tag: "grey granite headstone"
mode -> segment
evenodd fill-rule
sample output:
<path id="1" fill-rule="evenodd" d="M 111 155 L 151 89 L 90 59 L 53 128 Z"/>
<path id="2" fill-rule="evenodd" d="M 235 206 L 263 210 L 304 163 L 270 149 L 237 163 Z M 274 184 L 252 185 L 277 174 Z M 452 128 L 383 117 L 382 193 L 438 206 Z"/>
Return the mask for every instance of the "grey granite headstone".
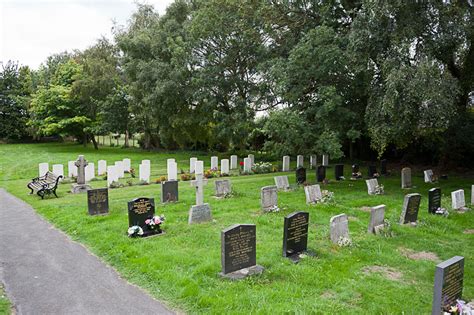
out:
<path id="1" fill-rule="evenodd" d="M 74 164 L 77 168 L 77 177 L 76 184 L 73 184 L 71 188 L 71 192 L 75 194 L 78 193 L 86 192 L 87 190 L 92 189 L 91 186 L 90 186 L 86 184 L 85 169 L 88 164 L 83 155 L 79 155 L 77 160 Z"/>
<path id="2" fill-rule="evenodd" d="M 417 222 L 418 213 L 421 199 L 421 195 L 417 193 L 412 193 L 414 194 L 407 194 L 404 199 L 403 207 L 400 219 L 400 224 L 415 223 Z"/>
<path id="3" fill-rule="evenodd" d="M 174 180 L 170 181 L 165 181 L 161 183 L 161 199 L 162 203 L 175 202 L 177 202 L 179 199 L 178 185 L 178 181 Z"/>
<path id="4" fill-rule="evenodd" d="M 401 170 L 401 188 L 411 188 L 412 186 L 411 169 L 407 167 L 406 167 Z"/>
<path id="5" fill-rule="evenodd" d="M 434 214 L 436 214 L 436 210 L 437 212 L 438 208 L 441 208 L 441 189 L 439 188 L 433 188 L 429 190 L 429 194 L 428 199 L 429 197 L 428 204 L 428 209 L 429 213 Z"/>
<path id="6" fill-rule="evenodd" d="M 368 233 L 372 233 L 377 234 L 377 232 L 380 228 L 384 227 L 384 219 L 385 205 L 378 205 L 380 206 L 372 207 L 371 210 L 370 219 L 368 229 Z"/>
<path id="7" fill-rule="evenodd" d="M 338 241 L 342 238 L 350 239 L 349 238 L 348 217 L 346 214 L 339 214 L 341 215 L 333 216 L 330 220 L 330 238 L 331 240 L 334 244 L 338 244 Z"/>
<path id="8" fill-rule="evenodd" d="M 457 300 L 462 298 L 464 269 L 464 257 L 460 256 L 455 256 L 450 259 L 440 263 L 436 267 L 435 273 L 434 288 L 432 310 L 432 315 L 440 315 L 444 313 L 444 308 L 448 308 L 456 303 Z"/>
<path id="9" fill-rule="evenodd" d="M 457 210 L 458 209 L 463 209 L 466 205 L 465 201 L 464 190 L 460 189 L 455 191 L 454 190 L 451 194 L 452 200 L 452 208 Z"/>
<path id="10" fill-rule="evenodd" d="M 210 207 L 208 203 L 205 203 L 201 205 L 193 205 L 189 211 L 188 224 L 207 222 L 212 220 Z"/>
<path id="11" fill-rule="evenodd" d="M 425 183 L 429 183 L 433 182 L 433 175 L 434 175 L 432 170 L 430 168 L 429 170 L 425 170 L 424 173 L 424 181 Z"/>
<path id="12" fill-rule="evenodd" d="M 87 191 L 88 211 L 89 215 L 95 215 L 108 214 L 109 210 L 108 197 L 108 188 L 103 188 L 101 189 L 92 189 Z"/>
<path id="13" fill-rule="evenodd" d="M 290 187 L 289 183 L 288 176 L 284 175 L 286 176 L 276 176 L 274 177 L 275 185 L 276 185 L 278 189 L 283 190 L 288 190 Z"/>
<path id="14" fill-rule="evenodd" d="M 232 190 L 231 188 L 231 184 L 230 180 L 226 179 L 227 180 L 216 180 L 215 183 L 215 196 L 218 197 L 224 197 L 230 194 Z"/>
<path id="15" fill-rule="evenodd" d="M 368 192 L 369 195 L 373 195 L 376 194 L 376 187 L 378 186 L 378 182 L 376 178 L 374 178 L 372 179 L 366 180 L 366 181 Z"/>
<path id="16" fill-rule="evenodd" d="M 306 201 L 307 204 L 313 204 L 321 200 L 322 199 L 322 195 L 321 190 L 319 185 L 309 185 L 304 187 L 305 191 Z"/>
<path id="17" fill-rule="evenodd" d="M 278 207 L 278 198 L 277 187 L 275 186 L 266 186 L 261 188 L 261 206 L 262 210 L 267 211 L 271 211 Z"/>

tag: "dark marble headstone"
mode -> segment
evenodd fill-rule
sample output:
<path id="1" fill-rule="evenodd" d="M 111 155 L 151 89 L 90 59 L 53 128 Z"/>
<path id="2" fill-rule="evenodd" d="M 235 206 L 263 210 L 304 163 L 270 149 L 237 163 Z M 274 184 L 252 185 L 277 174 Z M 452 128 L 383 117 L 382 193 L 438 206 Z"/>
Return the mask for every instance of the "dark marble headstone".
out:
<path id="1" fill-rule="evenodd" d="M 316 174 L 317 180 L 317 182 L 323 182 L 326 177 L 326 167 L 321 165 L 319 166 L 318 166 Z"/>
<path id="2" fill-rule="evenodd" d="M 464 257 L 460 256 L 456 256 L 441 263 L 436 266 L 435 275 L 433 300 L 432 309 L 432 315 L 438 315 L 443 314 L 444 309 L 454 305 L 457 299 L 461 299 L 462 295 L 463 287 L 464 263 Z"/>
<path id="3" fill-rule="evenodd" d="M 342 164 L 336 164 L 335 167 L 335 178 L 336 180 L 340 180 L 344 175 L 344 165 Z"/>
<path id="4" fill-rule="evenodd" d="M 304 167 L 300 167 L 296 169 L 296 180 L 297 184 L 302 184 L 306 182 L 306 169 Z"/>
<path id="5" fill-rule="evenodd" d="M 89 215 L 95 215 L 108 214 L 109 210 L 108 197 L 108 190 L 107 188 L 104 188 L 100 189 L 87 190 L 88 211 Z"/>
<path id="6" fill-rule="evenodd" d="M 381 175 L 386 175 L 388 174 L 387 169 L 387 161 L 388 160 L 384 159 L 380 161 L 381 171 Z"/>
<path id="7" fill-rule="evenodd" d="M 144 235 L 142 236 L 147 236 L 151 234 L 155 234 L 156 232 L 148 228 L 148 225 L 145 224 L 145 221 L 152 218 L 155 213 L 155 204 L 153 198 L 136 198 L 128 203 L 128 207 L 129 227 L 135 226 L 139 226 L 143 229 Z"/>
<path id="8" fill-rule="evenodd" d="M 369 178 L 373 178 L 375 173 L 377 173 L 376 166 L 374 165 L 369 165 L 368 168 L 368 176 Z"/>
<path id="9" fill-rule="evenodd" d="M 162 185 L 161 194 L 161 199 L 162 203 L 173 202 L 179 201 L 178 200 L 178 181 L 173 180 L 171 181 L 166 181 L 162 182 L 161 187 Z"/>
<path id="10" fill-rule="evenodd" d="M 441 208 L 441 189 L 439 188 L 433 188 L 429 190 L 428 210 L 430 214 L 436 214 L 436 211 L 439 209 L 437 208 Z"/>
<path id="11" fill-rule="evenodd" d="M 353 175 L 354 173 L 358 173 L 360 169 L 358 164 L 353 164 L 352 167 L 352 171 Z"/>
<path id="12" fill-rule="evenodd" d="M 290 214 L 284 218 L 283 248 L 283 256 L 288 257 L 299 256 L 299 254 L 307 250 L 308 231 L 309 219 L 309 212 L 295 212 Z"/>
<path id="13" fill-rule="evenodd" d="M 402 212 L 400 219 L 400 224 L 415 223 L 417 222 L 417 218 L 421 199 L 421 195 L 417 193 L 412 193 L 414 194 L 407 194 L 404 199 L 403 207 Z"/>

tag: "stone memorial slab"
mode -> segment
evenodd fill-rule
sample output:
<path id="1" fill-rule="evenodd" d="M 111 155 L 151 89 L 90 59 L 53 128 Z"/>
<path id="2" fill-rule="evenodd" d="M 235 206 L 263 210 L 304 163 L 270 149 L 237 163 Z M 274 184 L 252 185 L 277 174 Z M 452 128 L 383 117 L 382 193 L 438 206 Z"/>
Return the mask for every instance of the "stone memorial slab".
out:
<path id="1" fill-rule="evenodd" d="M 128 203 L 128 209 L 129 227 L 138 226 L 142 228 L 144 233 L 143 237 L 149 236 L 158 233 L 155 231 L 150 229 L 145 222 L 147 219 L 151 219 L 155 214 L 155 204 L 153 198 L 147 198 L 141 197 L 143 198 L 137 198 L 129 202 Z"/>
<path id="2" fill-rule="evenodd" d="M 45 175 L 49 170 L 49 163 L 39 163 L 38 168 L 39 170 L 38 177 L 41 177 Z"/>
<path id="3" fill-rule="evenodd" d="M 301 185 L 305 183 L 306 181 L 306 169 L 304 167 L 300 167 L 296 169 L 295 173 L 296 179 L 296 183 L 299 185 Z"/>
<path id="4" fill-rule="evenodd" d="M 52 166 L 52 173 L 56 175 L 56 176 L 60 176 L 64 177 L 64 168 L 62 164 L 55 164 L 53 165 Z"/>
<path id="5" fill-rule="evenodd" d="M 251 172 L 252 164 L 251 159 L 249 158 L 244 158 L 244 166 L 243 171 L 247 173 L 250 173 Z"/>
<path id="6" fill-rule="evenodd" d="M 190 224 L 199 223 L 211 220 L 211 210 L 209 204 L 204 203 L 204 186 L 208 183 L 207 179 L 204 179 L 203 172 L 204 170 L 203 161 L 197 161 L 195 165 L 195 175 L 196 179 L 191 182 L 191 186 L 195 187 L 196 191 L 196 205 L 194 205 L 190 208 L 188 222 Z"/>
<path id="7" fill-rule="evenodd" d="M 179 188 L 178 181 L 163 181 L 161 184 L 161 199 L 162 203 L 177 202 L 179 199 Z"/>
<path id="8" fill-rule="evenodd" d="M 288 190 L 290 187 L 289 183 L 288 176 L 284 175 L 286 176 L 276 176 L 274 177 L 275 185 L 276 185 L 278 189 L 283 190 Z"/>
<path id="9" fill-rule="evenodd" d="M 108 188 L 102 188 L 100 189 L 92 189 L 87 191 L 88 211 L 89 215 L 93 216 L 98 215 L 108 214 L 109 210 L 108 195 Z"/>
<path id="10" fill-rule="evenodd" d="M 85 181 L 88 182 L 95 178 L 95 168 L 94 163 L 92 163 L 90 162 L 85 168 Z"/>
<path id="11" fill-rule="evenodd" d="M 300 258 L 300 254 L 306 253 L 307 251 L 308 234 L 309 220 L 309 212 L 295 212 L 288 215 L 284 217 L 283 245 L 282 253 L 283 257 L 287 257 L 293 261 L 298 262 Z"/>
<path id="12" fill-rule="evenodd" d="M 116 161 L 115 164 L 117 173 L 119 178 L 124 178 L 125 176 L 125 171 L 124 166 L 122 161 Z"/>
<path id="13" fill-rule="evenodd" d="M 370 195 L 375 195 L 376 193 L 376 188 L 378 185 L 378 180 L 375 178 L 367 180 L 366 181 L 369 196 Z"/>
<path id="14" fill-rule="evenodd" d="M 329 166 L 329 155 L 325 154 L 322 157 L 322 166 L 326 166 L 325 167 Z"/>
<path id="15" fill-rule="evenodd" d="M 217 170 L 218 168 L 218 157 L 216 156 L 212 156 L 211 159 L 211 169 L 213 170 Z"/>
<path id="16" fill-rule="evenodd" d="M 368 177 L 370 178 L 374 178 L 376 173 L 377 173 L 376 166 L 374 165 L 369 165 L 368 168 Z"/>
<path id="17" fill-rule="evenodd" d="M 77 177 L 77 166 L 75 165 L 75 161 L 68 161 L 68 178 Z"/>
<path id="18" fill-rule="evenodd" d="M 317 167 L 316 178 L 317 176 L 317 182 L 323 182 L 326 178 L 326 167 L 321 165 Z"/>
<path id="19" fill-rule="evenodd" d="M 218 197 L 225 197 L 231 194 L 232 191 L 231 184 L 230 180 L 226 179 L 224 180 L 216 180 L 215 183 L 215 196 Z"/>
<path id="20" fill-rule="evenodd" d="M 336 164 L 335 167 L 335 179 L 337 180 L 341 180 L 344 176 L 344 165 L 342 164 Z"/>
<path id="21" fill-rule="evenodd" d="M 199 160 L 195 157 L 191 157 L 193 158 L 190 158 L 190 172 L 191 174 L 195 172 L 195 163 Z"/>
<path id="22" fill-rule="evenodd" d="M 381 175 L 386 175 L 388 174 L 387 167 L 387 161 L 388 160 L 384 159 L 380 161 L 381 173 Z"/>
<path id="23" fill-rule="evenodd" d="M 249 154 L 248 157 L 250 160 L 251 165 L 252 167 L 255 163 L 255 158 L 253 154 Z"/>
<path id="24" fill-rule="evenodd" d="M 304 167 L 304 156 L 302 155 L 297 155 L 297 168 Z"/>
<path id="25" fill-rule="evenodd" d="M 350 240 L 348 222 L 348 216 L 345 214 L 342 214 L 334 216 L 330 219 L 330 238 L 333 244 L 338 244 L 341 239 L 346 239 Z"/>
<path id="26" fill-rule="evenodd" d="M 433 175 L 434 175 L 432 170 L 430 168 L 429 170 L 425 170 L 424 173 L 424 181 L 425 183 L 429 183 L 433 182 Z"/>
<path id="27" fill-rule="evenodd" d="M 150 164 L 140 164 L 139 167 L 139 180 L 143 182 L 150 183 L 150 174 L 151 176 Z"/>
<path id="28" fill-rule="evenodd" d="M 317 156 L 315 155 L 310 155 L 310 169 L 315 169 L 317 165 Z"/>
<path id="29" fill-rule="evenodd" d="M 283 158 L 282 171 L 284 172 L 288 172 L 290 169 L 290 157 L 288 156 L 284 156 Z"/>
<path id="30" fill-rule="evenodd" d="M 380 206 L 372 207 L 371 210 L 370 219 L 368 227 L 368 233 L 372 233 L 377 234 L 380 229 L 384 227 L 384 221 L 385 205 L 378 205 Z"/>
<path id="31" fill-rule="evenodd" d="M 460 256 L 455 256 L 437 265 L 435 271 L 434 290 L 433 294 L 432 315 L 440 315 L 444 314 L 444 311 L 448 311 L 450 307 L 455 305 L 457 300 L 462 298 L 464 270 L 464 257 Z"/>
<path id="32" fill-rule="evenodd" d="M 98 175 L 101 176 L 106 174 L 107 170 L 107 162 L 104 160 L 99 160 L 98 163 Z"/>
<path id="33" fill-rule="evenodd" d="M 146 165 L 150 166 L 150 170 L 151 168 L 151 161 L 147 159 L 143 160 L 142 160 L 140 164 L 145 165 Z"/>
<path id="34" fill-rule="evenodd" d="M 433 188 L 429 190 L 428 210 L 430 214 L 436 214 L 436 212 L 440 207 L 441 209 L 441 197 L 442 197 L 440 188 Z"/>
<path id="35" fill-rule="evenodd" d="M 319 185 L 309 185 L 304 187 L 305 191 L 306 201 L 307 204 L 312 204 L 316 203 L 322 199 L 322 195 L 321 190 Z"/>
<path id="36" fill-rule="evenodd" d="M 276 186 L 266 186 L 261 188 L 261 207 L 263 211 L 268 212 L 274 211 L 279 208 L 278 207 L 278 195 L 277 191 L 278 191 Z"/>
<path id="37" fill-rule="evenodd" d="M 193 224 L 207 222 L 212 220 L 211 211 L 210 207 L 208 203 L 204 203 L 201 205 L 193 205 L 189 211 L 188 224 Z"/>
<path id="38" fill-rule="evenodd" d="M 229 164 L 229 159 L 222 159 L 221 162 L 221 170 L 220 168 L 221 175 L 229 175 L 230 171 Z"/>
<path id="39" fill-rule="evenodd" d="M 119 176 L 117 166 L 113 165 L 114 166 L 108 166 L 107 169 L 107 184 L 109 188 L 111 186 L 113 182 L 118 182 L 119 180 Z"/>
<path id="40" fill-rule="evenodd" d="M 169 161 L 171 162 L 167 163 L 167 180 L 170 181 L 176 181 L 178 178 L 177 171 L 178 173 L 177 163 L 173 161 Z"/>
<path id="41" fill-rule="evenodd" d="M 131 160 L 129 158 L 125 158 L 121 161 L 123 162 L 124 171 L 128 173 L 129 171 L 130 173 L 131 167 Z"/>
<path id="42" fill-rule="evenodd" d="M 76 160 L 75 165 L 77 168 L 77 175 L 76 184 L 73 184 L 71 188 L 71 192 L 74 193 L 82 193 L 92 188 L 90 186 L 86 184 L 86 168 L 88 164 L 83 155 L 79 155 L 77 161 Z"/>
<path id="43" fill-rule="evenodd" d="M 452 208 L 456 210 L 463 210 L 466 206 L 465 199 L 464 190 L 460 189 L 455 191 L 454 190 L 451 194 L 452 202 Z"/>
<path id="44" fill-rule="evenodd" d="M 406 167 L 401 170 L 401 185 L 402 189 L 409 188 L 413 187 L 412 186 L 411 169 L 407 167 Z"/>
<path id="45" fill-rule="evenodd" d="M 409 223 L 416 224 L 417 220 L 420 203 L 421 199 L 421 195 L 417 193 L 413 193 L 411 194 L 407 194 L 404 199 L 403 207 L 400 219 L 400 224 L 405 224 Z"/>
<path id="46" fill-rule="evenodd" d="M 231 155 L 230 160 L 230 168 L 233 170 L 238 168 L 238 159 L 237 155 Z"/>

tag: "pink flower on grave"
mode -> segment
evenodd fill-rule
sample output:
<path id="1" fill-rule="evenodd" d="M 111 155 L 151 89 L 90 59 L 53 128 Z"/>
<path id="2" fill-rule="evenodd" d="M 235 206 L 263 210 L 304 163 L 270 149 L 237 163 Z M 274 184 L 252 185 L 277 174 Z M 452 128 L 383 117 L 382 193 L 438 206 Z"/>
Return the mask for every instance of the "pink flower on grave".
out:
<path id="1" fill-rule="evenodd" d="M 150 224 L 151 220 L 150 219 L 146 219 L 148 220 L 145 220 L 145 224 L 148 224 L 146 225 Z"/>
<path id="2" fill-rule="evenodd" d="M 154 222 L 156 225 L 161 224 L 161 221 L 159 217 L 155 217 L 154 220 Z"/>

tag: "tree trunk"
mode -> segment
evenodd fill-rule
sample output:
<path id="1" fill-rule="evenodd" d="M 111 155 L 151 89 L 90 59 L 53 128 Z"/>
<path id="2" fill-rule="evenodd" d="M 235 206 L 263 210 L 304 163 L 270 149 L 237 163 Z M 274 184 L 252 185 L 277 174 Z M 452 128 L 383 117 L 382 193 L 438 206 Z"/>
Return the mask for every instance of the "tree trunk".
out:
<path id="1" fill-rule="evenodd" d="M 127 147 L 128 149 L 129 145 L 129 132 L 127 129 L 125 132 L 125 147 Z"/>
<path id="2" fill-rule="evenodd" d="M 94 134 L 93 136 L 92 134 L 91 139 L 93 143 L 95 151 L 96 150 L 98 150 L 98 144 L 96 140 Z"/>

